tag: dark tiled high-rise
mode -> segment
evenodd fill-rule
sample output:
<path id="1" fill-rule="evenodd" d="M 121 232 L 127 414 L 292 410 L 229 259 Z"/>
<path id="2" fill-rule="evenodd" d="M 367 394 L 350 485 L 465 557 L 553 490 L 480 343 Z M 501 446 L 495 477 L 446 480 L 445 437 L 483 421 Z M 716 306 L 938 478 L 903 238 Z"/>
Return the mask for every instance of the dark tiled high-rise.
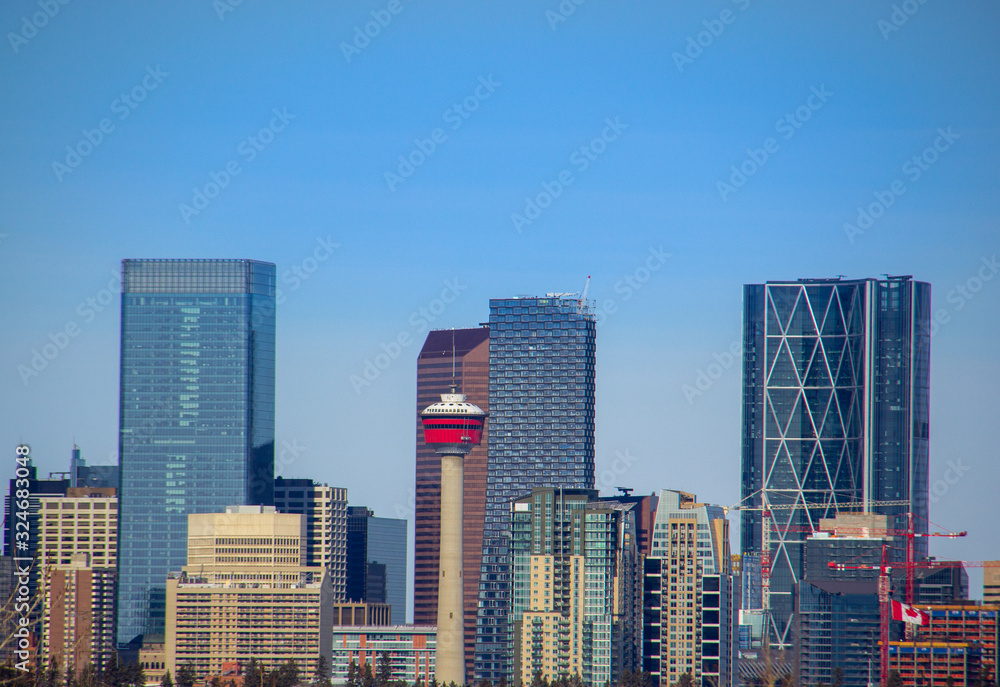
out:
<path id="1" fill-rule="evenodd" d="M 524 297 L 490 300 L 490 380 L 489 459 L 482 558 L 479 577 L 480 595 L 476 629 L 475 680 L 513 681 L 513 639 L 508 620 L 511 606 L 511 503 L 537 487 L 594 488 L 594 436 L 596 324 L 592 310 L 574 294 L 551 294 L 544 297 Z"/>
<path id="2" fill-rule="evenodd" d="M 931 286 L 907 276 L 882 279 L 802 279 L 744 286 L 742 461 L 742 495 L 746 505 L 761 506 L 764 496 L 771 507 L 771 562 L 770 602 L 772 647 L 790 647 L 794 588 L 804 573 L 804 530 L 818 529 L 818 520 L 844 510 L 860 510 L 864 502 L 903 501 L 906 505 L 872 508 L 873 512 L 889 516 L 889 528 L 906 529 L 908 511 L 913 511 L 917 532 L 926 532 L 928 509 L 929 366 Z M 740 546 L 744 554 L 760 551 L 762 544 L 761 511 L 743 511 Z M 926 538 L 917 538 L 917 557 L 926 556 Z"/>
<path id="3" fill-rule="evenodd" d="M 275 265 L 251 260 L 123 260 L 122 275 L 119 450 L 121 475 L 118 576 L 117 640 L 120 646 L 133 645 L 145 635 L 164 635 L 166 575 L 186 565 L 187 517 L 190 513 L 224 512 L 229 505 L 272 505 L 273 498 L 275 328 Z"/>
<path id="4" fill-rule="evenodd" d="M 417 362 L 417 404 L 416 443 L 414 599 L 414 624 L 436 626 L 439 566 L 440 524 L 441 456 L 425 443 L 419 412 L 436 402 L 454 384 L 458 392 L 466 395 L 469 402 L 489 413 L 489 384 L 490 330 L 486 327 L 435 331 L 428 333 Z M 482 557 L 482 541 L 486 499 L 488 424 L 481 444 L 473 448 L 464 459 L 463 573 L 466 675 L 472 675 L 475 646 L 476 611 L 479 595 L 479 569 Z"/>

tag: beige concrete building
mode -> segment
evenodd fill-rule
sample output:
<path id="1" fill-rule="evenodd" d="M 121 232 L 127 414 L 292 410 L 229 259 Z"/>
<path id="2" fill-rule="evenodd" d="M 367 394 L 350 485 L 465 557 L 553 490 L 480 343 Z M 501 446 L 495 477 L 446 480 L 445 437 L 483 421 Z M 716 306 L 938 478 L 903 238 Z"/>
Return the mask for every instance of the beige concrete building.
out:
<path id="1" fill-rule="evenodd" d="M 117 540 L 117 500 L 115 488 L 68 488 L 66 496 L 40 497 L 39 502 L 39 568 L 43 571 L 42 586 L 44 613 L 42 626 L 41 655 L 45 666 L 54 656 L 64 672 L 71 664 L 78 675 L 89 662 L 100 670 L 111 656 L 114 644 L 114 607 L 116 590 Z"/>
<path id="2" fill-rule="evenodd" d="M 278 512 L 305 515 L 307 532 L 306 557 L 308 567 L 327 567 L 334 599 L 338 601 L 345 600 L 347 573 L 347 532 L 348 496 L 346 488 L 318 484 L 309 479 L 291 479 L 279 477 L 275 479 L 274 504 Z"/>
<path id="3" fill-rule="evenodd" d="M 270 670 L 293 658 L 299 664 L 303 682 L 310 682 L 317 658 L 323 653 L 329 660 L 333 596 L 326 568 L 306 565 L 306 520 L 302 515 L 279 513 L 272 507 L 230 506 L 225 513 L 188 515 L 188 563 L 180 574 L 172 574 L 167 581 L 166 637 L 165 646 L 166 668 L 176 675 L 177 666 L 190 665 L 198 678 L 223 674 L 224 663 L 237 662 L 244 664 L 254 657 Z"/>
<path id="4" fill-rule="evenodd" d="M 984 572 L 983 585 L 983 600 L 984 604 L 1000 604 L 1000 561 L 986 561 L 983 567 Z"/>

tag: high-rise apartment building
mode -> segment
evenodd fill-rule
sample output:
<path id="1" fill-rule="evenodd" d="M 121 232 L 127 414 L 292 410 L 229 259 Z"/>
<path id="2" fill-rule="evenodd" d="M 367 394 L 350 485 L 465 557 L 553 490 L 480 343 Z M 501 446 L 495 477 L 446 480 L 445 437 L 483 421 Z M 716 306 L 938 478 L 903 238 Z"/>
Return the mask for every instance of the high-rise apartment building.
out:
<path id="1" fill-rule="evenodd" d="M 563 487 L 569 489 L 594 489 L 594 435 L 596 323 L 592 309 L 577 294 L 550 294 L 543 297 L 522 297 L 490 300 L 490 364 L 488 473 L 482 556 L 480 567 L 474 674 L 476 680 L 488 679 L 494 682 L 514 679 L 512 630 L 508 621 L 511 608 L 511 584 L 510 511 L 512 501 L 529 494 L 534 487 Z"/>
<path id="2" fill-rule="evenodd" d="M 167 598 L 165 651 L 166 667 L 173 675 L 180 666 L 188 665 L 199 679 L 224 673 L 226 663 L 246 664 L 253 657 L 271 671 L 292 659 L 298 664 L 302 681 L 307 683 L 312 679 L 320 654 L 329 659 L 333 601 L 326 568 L 306 566 L 306 524 L 304 515 L 277 513 L 273 506 L 229 506 L 224 513 L 190 514 L 186 565 L 181 573 L 171 575 L 167 582 Z"/>
<path id="3" fill-rule="evenodd" d="M 347 555 L 346 600 L 391 605 L 391 624 L 401 625 L 405 623 L 407 614 L 407 521 L 403 519 L 376 517 L 370 509 L 362 507 L 348 507 L 347 524 Z"/>
<path id="4" fill-rule="evenodd" d="M 417 414 L 439 400 L 442 393 L 448 393 L 453 385 L 458 393 L 466 394 L 467 401 L 489 412 L 489 328 L 480 328 L 429 331 L 417 361 Z M 441 456 L 425 443 L 422 424 L 418 419 L 416 429 L 414 604 L 414 624 L 434 626 L 437 622 L 440 528 Z M 476 610 L 479 597 L 479 569 L 482 559 L 482 545 L 486 498 L 488 426 L 481 444 L 472 448 L 464 459 L 463 574 L 466 675 L 472 676 L 475 647 Z"/>
<path id="5" fill-rule="evenodd" d="M 987 604 L 1000 604 L 1000 561 L 989 561 L 984 562 L 983 585 L 983 602 Z"/>
<path id="6" fill-rule="evenodd" d="M 839 580 L 807 578 L 799 583 L 796 590 L 795 643 L 794 657 L 801 685 L 832 684 L 838 668 L 841 684 L 845 687 L 865 687 L 878 682 L 880 674 L 880 611 L 876 580 Z"/>
<path id="7" fill-rule="evenodd" d="M 279 477 L 274 479 L 274 504 L 278 512 L 304 515 L 307 525 L 307 540 L 306 562 L 311 567 L 323 567 L 327 569 L 334 600 L 342 601 L 346 598 L 347 544 L 347 489 L 318 484 L 310 479 L 290 479 Z"/>
<path id="8" fill-rule="evenodd" d="M 907 529 L 906 512 L 913 512 L 918 531 L 926 532 L 928 496 L 930 285 L 907 276 L 881 279 L 805 279 L 744 286 L 742 461 L 742 494 L 745 506 L 771 506 L 770 593 L 765 601 L 770 609 L 771 646 L 790 649 L 794 586 L 803 576 L 803 541 L 809 528 L 818 529 L 818 521 L 844 509 L 855 510 L 872 503 L 871 511 L 887 515 L 891 529 Z M 762 510 L 743 510 L 740 545 L 744 554 L 760 551 L 762 544 Z M 917 538 L 917 557 L 926 556 L 926 538 Z M 893 501 L 893 506 L 873 505 Z"/>
<path id="9" fill-rule="evenodd" d="M 275 265 L 251 260 L 123 260 L 122 273 L 119 452 L 121 472 L 117 639 L 119 646 L 134 645 L 146 634 L 163 635 L 167 573 L 179 570 L 186 562 L 187 514 L 223 511 L 228 504 L 273 504 L 275 319 Z"/>
<path id="10" fill-rule="evenodd" d="M 655 516 L 651 554 L 645 561 L 643 640 L 643 668 L 663 687 L 677 683 L 683 675 L 689 674 L 696 685 L 733 686 L 738 683 L 736 666 L 737 644 L 735 614 L 738 604 L 738 577 L 733 573 L 729 539 L 729 523 L 721 506 L 698 503 L 694 495 L 679 491 L 661 490 Z"/>
<path id="11" fill-rule="evenodd" d="M 512 614 L 516 684 L 529 685 L 538 672 L 548 681 L 563 676 L 579 676 L 585 686 L 596 687 L 616 683 L 626 669 L 634 670 L 638 662 L 641 638 L 641 556 L 637 545 L 635 505 L 597 498 L 595 490 L 539 488 L 513 503 L 511 544 L 513 559 Z"/>

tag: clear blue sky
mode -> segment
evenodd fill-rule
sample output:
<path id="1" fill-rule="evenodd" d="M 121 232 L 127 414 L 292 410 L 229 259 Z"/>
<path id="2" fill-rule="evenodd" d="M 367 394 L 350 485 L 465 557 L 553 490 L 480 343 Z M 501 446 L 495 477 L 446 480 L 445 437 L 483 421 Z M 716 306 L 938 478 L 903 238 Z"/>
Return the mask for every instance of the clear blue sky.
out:
<path id="1" fill-rule="evenodd" d="M 996 500 L 1000 309 L 1000 279 L 988 264 L 1000 251 L 998 226 L 1000 7 L 995 1 L 902 3 L 875 2 L 585 2 L 563 18 L 556 0 L 525 3 L 420 1 L 314 2 L 53 3 L 48 18 L 39 2 L 9 0 L 0 10 L 0 281 L 3 287 L 0 445 L 8 448 L 7 478 L 17 441 L 29 441 L 43 471 L 66 469 L 74 438 L 92 464 L 116 459 L 119 301 L 113 276 L 125 257 L 246 257 L 276 262 L 285 298 L 278 309 L 277 435 L 281 472 L 349 487 L 351 502 L 406 516 L 414 479 L 415 359 L 424 332 L 419 309 L 440 310 L 435 302 L 451 279 L 460 295 L 435 316 L 434 327 L 473 326 L 487 319 L 489 297 L 580 290 L 592 274 L 589 295 L 616 310 L 598 331 L 598 474 L 611 470 L 617 452 L 631 456 L 626 474 L 598 478 L 602 485 L 686 489 L 713 503 L 732 504 L 739 496 L 739 368 L 730 367 L 690 404 L 683 390 L 740 336 L 742 284 L 780 278 L 909 274 L 933 284 L 935 308 L 946 315 L 932 346 L 932 483 L 945 478 L 950 460 L 964 473 L 931 504 L 934 521 L 971 532 L 968 540 L 932 546 L 936 553 L 974 559 L 1000 558 Z M 413 341 L 359 394 L 349 380 L 403 332 Z M 68 325 L 76 333 L 38 375 L 23 380 L 17 369 Z M 861 233 L 844 231 L 872 203 L 878 217 Z M 538 213 L 525 205 L 558 183 L 564 188 Z M 671 254 L 637 288 L 652 250 Z M 339 244 L 328 259 L 313 261 L 318 239 Z M 195 190 L 215 196 L 196 214 L 180 207 L 201 205 Z M 976 293 L 952 291 L 971 280 Z"/>

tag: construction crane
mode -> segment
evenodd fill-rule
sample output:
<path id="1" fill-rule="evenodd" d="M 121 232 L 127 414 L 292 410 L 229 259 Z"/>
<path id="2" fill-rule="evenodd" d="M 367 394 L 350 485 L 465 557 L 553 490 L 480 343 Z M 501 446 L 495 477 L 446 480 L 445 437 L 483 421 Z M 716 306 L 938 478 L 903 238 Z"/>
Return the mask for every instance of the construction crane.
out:
<path id="1" fill-rule="evenodd" d="M 830 568 L 836 570 L 879 570 L 878 587 L 878 595 L 880 606 L 880 670 L 881 684 L 885 685 L 888 681 L 889 663 L 889 622 L 891 618 L 891 574 L 892 566 L 889 562 L 888 555 L 889 544 L 883 542 L 881 556 L 881 563 L 877 565 L 864 564 L 854 565 L 838 563 L 832 561 L 828 563 Z M 912 576 L 913 569 L 929 569 L 947 567 L 983 567 L 984 563 L 980 561 L 924 561 L 911 563 L 897 563 L 896 567 L 905 567 L 909 580 Z"/>
<path id="2" fill-rule="evenodd" d="M 775 510 L 787 510 L 800 509 L 807 510 L 833 507 L 839 512 L 855 512 L 850 510 L 854 507 L 861 508 L 865 506 L 874 507 L 910 506 L 910 501 L 904 500 L 852 502 L 845 504 L 807 504 L 803 503 L 785 504 L 768 504 L 766 492 L 761 490 L 746 497 L 739 503 L 724 510 L 751 511 L 762 511 L 761 572 L 761 596 L 765 627 L 770 627 L 770 591 L 771 557 L 771 512 Z M 762 505 L 739 505 L 758 494 L 761 496 Z M 766 643 L 770 631 L 766 630 L 763 635 Z"/>
<path id="3" fill-rule="evenodd" d="M 906 530 L 886 528 L 860 527 L 837 527 L 830 533 L 834 536 L 899 537 L 906 539 L 906 603 L 911 606 L 914 601 L 914 591 L 915 587 L 914 572 L 917 567 L 915 557 L 915 539 L 920 538 L 941 537 L 954 539 L 967 536 L 968 531 L 954 532 L 932 532 L 924 533 L 915 531 L 913 515 L 911 511 L 908 515 L 908 525 Z M 809 534 L 813 534 L 817 532 L 814 528 L 801 526 L 787 526 L 781 532 L 799 532 Z M 872 505 L 887 505 L 886 502 L 876 502 Z"/>
<path id="4" fill-rule="evenodd" d="M 586 306 L 586 298 L 589 288 L 589 284 L 591 279 L 591 275 L 588 275 L 585 285 L 585 287 L 578 301 L 578 314 L 582 314 Z"/>

